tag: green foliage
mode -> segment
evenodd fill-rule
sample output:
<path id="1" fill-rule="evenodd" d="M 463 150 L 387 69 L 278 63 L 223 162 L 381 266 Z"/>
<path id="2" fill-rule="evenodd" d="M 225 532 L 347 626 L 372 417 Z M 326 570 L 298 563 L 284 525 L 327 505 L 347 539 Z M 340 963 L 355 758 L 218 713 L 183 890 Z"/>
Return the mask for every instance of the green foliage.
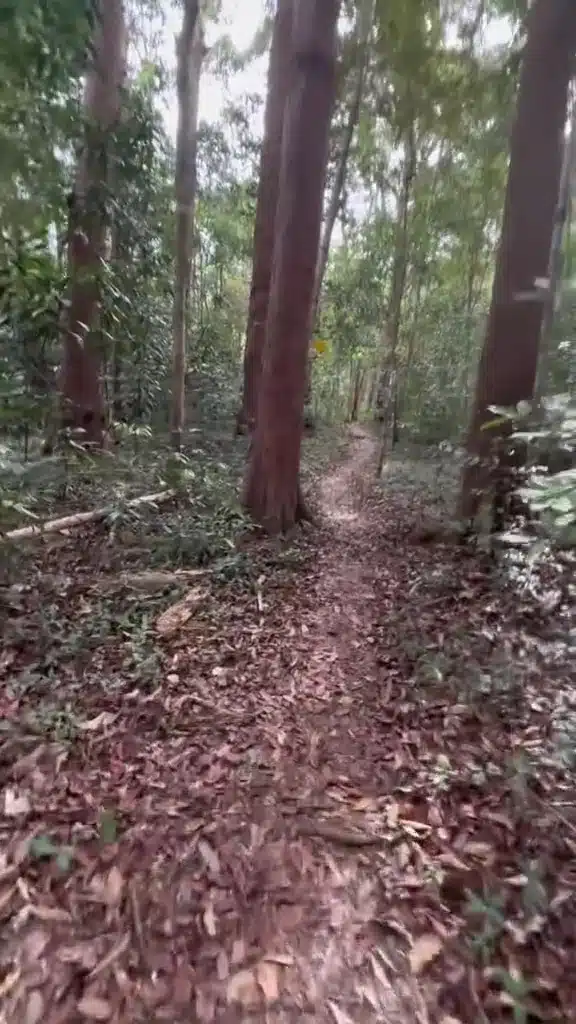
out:
<path id="1" fill-rule="evenodd" d="M 520 488 L 519 495 L 527 503 L 537 519 L 538 531 L 543 539 L 533 550 L 533 555 L 541 554 L 549 546 L 572 549 L 576 543 L 576 403 L 570 393 L 545 397 L 534 409 L 530 403 L 522 403 L 517 409 L 491 408 L 497 416 L 512 423 L 515 427 L 511 441 L 528 446 L 528 478 L 525 486 Z M 513 531 L 509 538 L 513 543 L 518 539 Z"/>

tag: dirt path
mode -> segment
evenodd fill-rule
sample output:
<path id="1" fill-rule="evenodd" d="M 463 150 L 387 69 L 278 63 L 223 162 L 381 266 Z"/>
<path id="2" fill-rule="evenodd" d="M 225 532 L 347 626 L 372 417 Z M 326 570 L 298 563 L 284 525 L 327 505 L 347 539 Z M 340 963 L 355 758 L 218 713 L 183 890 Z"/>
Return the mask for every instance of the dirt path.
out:
<path id="1" fill-rule="evenodd" d="M 125 677 L 119 641 L 92 651 L 94 673 L 81 679 L 76 661 L 68 690 L 78 724 L 70 742 L 11 734 L 0 748 L 3 777 L 0 860 L 0 912 L 4 926 L 0 982 L 0 1020 L 25 1024 L 106 1020 L 126 1023 L 238 1021 L 421 1024 L 429 1020 L 468 1024 L 486 1005 L 496 1022 L 505 1003 L 491 1000 L 491 978 L 463 955 L 466 895 L 513 877 L 518 895 L 524 865 L 541 855 L 547 868 L 539 881 L 558 897 L 536 949 L 521 940 L 526 904 L 510 901 L 506 910 L 515 931 L 506 933 L 498 961 L 553 979 L 555 1000 L 569 971 L 572 891 L 570 829 L 564 839 L 546 807 L 533 816 L 525 777 L 521 806 L 511 765 L 519 744 L 534 742 L 535 719 L 543 714 L 542 666 L 516 644 L 518 607 L 505 608 L 502 592 L 478 562 L 451 548 L 420 548 L 412 543 L 413 492 L 392 480 L 384 502 L 370 492 L 375 449 L 369 434 L 356 430 L 343 461 L 322 480 L 320 495 L 325 524 L 294 550 L 264 552 L 249 578 L 202 580 L 193 616 L 158 648 L 162 681 L 146 689 L 143 661 L 138 686 Z M 511 664 L 524 670 L 525 703 L 514 689 L 503 696 L 455 698 L 454 686 L 468 687 L 474 670 L 498 680 Z M 79 615 L 93 599 L 94 578 L 77 595 Z M 564 669 L 555 661 L 554 700 Z M 21 724 L 30 710 L 23 699 L 17 710 Z M 547 766 L 550 787 L 557 770 Z"/>

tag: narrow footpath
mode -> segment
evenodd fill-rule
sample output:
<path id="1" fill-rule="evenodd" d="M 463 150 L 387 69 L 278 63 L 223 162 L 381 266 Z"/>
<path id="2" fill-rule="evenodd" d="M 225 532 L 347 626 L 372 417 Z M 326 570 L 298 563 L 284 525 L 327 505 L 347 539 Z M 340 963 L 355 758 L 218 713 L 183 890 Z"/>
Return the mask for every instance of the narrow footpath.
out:
<path id="1" fill-rule="evenodd" d="M 456 545 L 417 543 L 415 529 L 430 500 L 407 471 L 393 469 L 374 487 L 375 441 L 359 427 L 350 433 L 346 455 L 319 484 L 322 523 L 291 548 L 272 550 L 249 580 L 201 577 L 192 591 L 194 611 L 157 639 L 163 681 L 152 688 L 123 680 L 122 659 L 114 646 L 102 655 L 99 686 L 70 684 L 79 731 L 72 742 L 47 741 L 2 753 L 4 814 L 0 836 L 0 1021 L 18 1024 L 96 1021 L 131 1022 L 330 1022 L 334 1024 L 472 1024 L 473 1020 L 512 1021 L 515 1006 L 536 1007 L 544 1020 L 569 1021 L 576 985 L 574 787 L 554 757 L 557 702 L 570 691 L 570 659 L 530 638 L 525 625 L 531 609 L 504 590 L 490 567 Z"/>

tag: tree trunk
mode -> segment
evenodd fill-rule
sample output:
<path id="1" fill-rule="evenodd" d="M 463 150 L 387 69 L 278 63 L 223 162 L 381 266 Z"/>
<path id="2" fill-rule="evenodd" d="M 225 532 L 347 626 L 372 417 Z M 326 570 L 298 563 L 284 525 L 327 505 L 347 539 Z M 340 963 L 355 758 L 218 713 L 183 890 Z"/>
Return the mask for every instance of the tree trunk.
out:
<path id="1" fill-rule="evenodd" d="M 204 49 L 204 40 L 198 0 L 185 0 L 182 29 L 177 44 L 177 73 L 178 119 L 176 143 L 175 191 L 176 201 L 175 242 L 175 275 L 173 324 L 171 438 L 173 448 L 178 451 L 181 447 L 185 415 L 185 393 L 187 337 L 193 246 L 194 212 L 196 193 L 196 156 L 199 86 Z"/>
<path id="2" fill-rule="evenodd" d="M 277 217 L 277 231 L 267 325 L 266 349 L 263 364 L 256 426 L 246 480 L 245 505 L 257 523 L 273 535 L 287 531 L 305 514 L 300 492 L 299 475 L 307 359 L 310 340 L 312 307 L 322 218 L 322 204 L 327 164 L 330 122 L 335 94 L 337 26 L 339 0 L 297 0 L 295 10 L 290 89 L 286 107 Z"/>
<path id="3" fill-rule="evenodd" d="M 243 394 L 237 421 L 237 432 L 253 431 L 256 421 L 258 395 L 270 292 L 275 236 L 275 229 L 282 150 L 282 141 L 286 98 L 288 94 L 293 20 L 293 0 L 278 0 L 271 45 L 266 104 L 253 244 L 253 264 L 244 358 Z"/>
<path id="4" fill-rule="evenodd" d="M 369 48 L 368 43 L 374 15 L 375 0 L 362 0 L 358 13 L 357 34 L 359 54 L 356 70 L 356 83 L 350 107 L 334 182 L 327 208 L 317 264 L 313 312 L 313 326 L 317 320 L 322 287 L 328 261 L 332 235 L 340 209 L 349 156 L 356 127 L 359 121 L 368 61 Z"/>
<path id="5" fill-rule="evenodd" d="M 417 157 L 413 125 L 406 136 L 403 178 L 399 204 L 391 287 L 386 316 L 386 322 L 384 334 L 384 348 L 376 398 L 376 419 L 381 425 L 381 449 L 378 461 L 380 474 L 388 447 L 394 431 L 395 411 L 397 407 L 397 386 L 398 382 L 397 353 L 408 264 L 408 217 Z"/>
<path id="6" fill-rule="evenodd" d="M 358 418 L 364 382 L 365 372 L 361 365 L 357 364 L 352 368 L 351 381 L 351 398 L 349 419 L 350 423 L 357 422 Z"/>
<path id="7" fill-rule="evenodd" d="M 356 83 L 347 120 L 334 182 L 327 207 L 317 263 L 312 316 L 312 328 L 316 329 L 319 314 L 321 293 L 329 257 L 332 235 L 341 207 L 349 157 L 355 130 L 359 121 L 368 61 L 368 43 L 374 15 L 375 0 L 362 0 L 358 14 L 357 33 L 359 52 L 358 64 L 356 70 Z M 313 355 L 308 355 L 305 401 L 308 406 L 311 400 Z"/>
<path id="8" fill-rule="evenodd" d="M 484 495 L 497 490 L 502 498 L 509 485 L 492 456 L 494 443 L 508 432 L 505 427 L 486 430 L 482 426 L 494 418 L 488 407 L 492 405 L 515 407 L 521 401 L 532 399 L 535 385 L 540 338 L 544 314 L 543 294 L 538 291 L 538 279 L 547 278 L 556 204 L 558 199 L 568 92 L 576 47 L 576 6 L 572 0 L 535 0 L 528 16 L 528 36 L 521 69 L 516 116 L 511 138 L 510 163 L 500 243 L 496 265 L 490 312 L 479 368 L 467 447 L 469 459 L 463 475 L 460 508 L 462 519 L 473 520 L 478 514 Z"/>
<path id="9" fill-rule="evenodd" d="M 110 138 L 120 115 L 122 89 L 126 68 L 126 33 L 122 0 L 100 0 L 92 64 L 87 76 L 84 98 L 84 106 L 87 124 L 83 148 L 79 158 L 74 188 L 70 201 L 68 253 L 70 296 L 64 323 L 64 351 L 60 374 L 61 412 L 61 427 L 82 431 L 84 441 L 96 447 L 103 447 L 106 441 L 106 410 L 102 379 L 102 350 L 97 334 L 101 295 L 100 279 L 102 262 L 106 257 L 107 242 L 106 207 L 106 187 L 109 182 L 109 160 Z"/>
<path id="10" fill-rule="evenodd" d="M 547 293 L 545 297 L 545 302 L 540 344 L 539 362 L 535 393 L 535 400 L 539 405 L 545 393 L 549 375 L 552 352 L 552 330 L 557 301 L 558 291 L 563 269 L 563 251 L 562 246 L 565 230 L 568 222 L 571 199 L 571 186 L 576 166 L 576 103 L 573 99 L 569 134 L 564 147 L 559 193 L 555 216 L 549 260 Z"/>

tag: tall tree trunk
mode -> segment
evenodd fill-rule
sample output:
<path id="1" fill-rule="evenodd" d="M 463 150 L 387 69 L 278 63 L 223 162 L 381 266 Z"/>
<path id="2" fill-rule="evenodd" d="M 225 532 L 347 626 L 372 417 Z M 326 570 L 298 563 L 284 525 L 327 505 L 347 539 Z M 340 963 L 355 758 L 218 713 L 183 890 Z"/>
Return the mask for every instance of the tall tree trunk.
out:
<path id="1" fill-rule="evenodd" d="M 327 206 L 317 262 L 312 318 L 312 328 L 314 329 L 318 320 L 322 288 L 329 257 L 332 235 L 341 206 L 347 171 L 349 157 L 355 130 L 359 121 L 368 61 L 369 48 L 368 43 L 374 15 L 375 0 L 361 0 L 357 22 L 356 32 L 359 49 L 358 61 L 356 69 L 356 82 L 346 124 L 334 182 Z M 308 355 L 305 404 L 309 404 L 311 400 L 313 354 Z"/>
<path id="2" fill-rule="evenodd" d="M 272 534 L 288 531 L 305 513 L 300 490 L 299 475 L 307 361 L 328 152 L 330 121 L 335 94 L 337 26 L 339 0 L 296 0 L 289 96 L 286 108 L 277 217 L 277 232 L 267 325 L 266 349 L 263 363 L 256 425 L 246 479 L 245 505 L 257 523 Z"/>
<path id="3" fill-rule="evenodd" d="M 349 157 L 355 130 L 359 120 L 364 90 L 369 51 L 369 40 L 374 14 L 375 0 L 361 0 L 357 18 L 356 34 L 358 43 L 358 58 L 356 68 L 356 81 L 349 110 L 333 186 L 327 206 L 317 265 L 313 311 L 313 327 L 317 319 L 322 287 L 328 261 L 333 230 L 340 210 Z"/>
<path id="4" fill-rule="evenodd" d="M 97 333 L 101 296 L 100 275 L 107 248 L 106 187 L 109 182 L 109 155 L 111 136 L 120 115 L 122 91 L 126 68 L 126 33 L 122 0 L 100 0 L 92 63 L 87 76 L 84 97 L 84 106 L 87 124 L 83 148 L 79 158 L 73 192 L 70 198 L 68 257 L 70 296 L 64 323 L 64 350 L 59 382 L 61 397 L 61 424 L 65 428 L 83 431 L 83 440 L 95 447 L 103 447 L 106 441 L 106 410 L 102 379 L 102 351 Z"/>
<path id="5" fill-rule="evenodd" d="M 484 495 L 498 490 L 501 498 L 507 486 L 506 475 L 494 468 L 492 456 L 494 441 L 507 432 L 504 428 L 486 430 L 482 427 L 494 417 L 489 410 L 490 405 L 514 407 L 522 400 L 532 400 L 537 370 L 539 345 L 544 313 L 543 296 L 538 292 L 537 280 L 547 277 L 555 210 L 558 199 L 569 82 L 572 74 L 576 47 L 576 4 L 571 0 L 535 0 L 528 15 L 528 35 L 521 70 L 515 123 L 511 134 L 510 163 L 500 244 L 497 258 L 490 313 L 479 367 L 473 410 L 467 443 L 469 460 L 463 476 L 459 511 L 464 519 L 472 521 L 478 514 Z"/>
<path id="6" fill-rule="evenodd" d="M 177 450 L 181 448 L 185 414 L 185 393 L 187 338 L 193 247 L 194 213 L 196 193 L 196 158 L 199 86 L 204 49 L 204 39 L 198 0 L 185 0 L 182 28 L 177 44 L 177 73 L 178 119 L 176 143 L 175 191 L 176 201 L 173 329 L 171 434 L 172 446 Z"/>
<path id="7" fill-rule="evenodd" d="M 363 385 L 364 385 L 365 372 L 360 363 L 352 366 L 351 379 L 351 399 L 350 404 L 349 423 L 357 422 L 358 418 L 361 401 Z"/>
<path id="8" fill-rule="evenodd" d="M 278 0 L 271 45 L 266 104 L 253 244 L 253 263 L 245 346 L 242 402 L 237 419 L 237 433 L 253 430 L 256 422 L 258 395 L 270 292 L 274 251 L 275 229 L 282 150 L 282 142 L 286 99 L 289 88 L 289 81 L 294 0 Z"/>
<path id="9" fill-rule="evenodd" d="M 568 221 L 571 199 L 571 186 L 576 168 L 576 102 L 573 97 L 569 134 L 565 144 L 562 166 L 558 201 L 555 216 L 549 261 L 547 290 L 541 336 L 535 398 L 539 404 L 545 393 L 549 375 L 552 355 L 552 330 L 560 281 L 562 277 L 563 265 L 563 238 Z"/>
<path id="10" fill-rule="evenodd" d="M 395 413 L 398 407 L 397 398 L 397 351 L 401 324 L 402 308 L 407 276 L 409 251 L 408 232 L 409 207 L 416 170 L 417 153 L 413 125 L 407 134 L 404 146 L 404 167 L 398 214 L 390 295 L 387 308 L 383 341 L 384 345 L 376 401 L 376 419 L 381 425 L 381 443 L 378 464 L 378 476 L 381 472 L 388 447 L 394 431 Z"/>

